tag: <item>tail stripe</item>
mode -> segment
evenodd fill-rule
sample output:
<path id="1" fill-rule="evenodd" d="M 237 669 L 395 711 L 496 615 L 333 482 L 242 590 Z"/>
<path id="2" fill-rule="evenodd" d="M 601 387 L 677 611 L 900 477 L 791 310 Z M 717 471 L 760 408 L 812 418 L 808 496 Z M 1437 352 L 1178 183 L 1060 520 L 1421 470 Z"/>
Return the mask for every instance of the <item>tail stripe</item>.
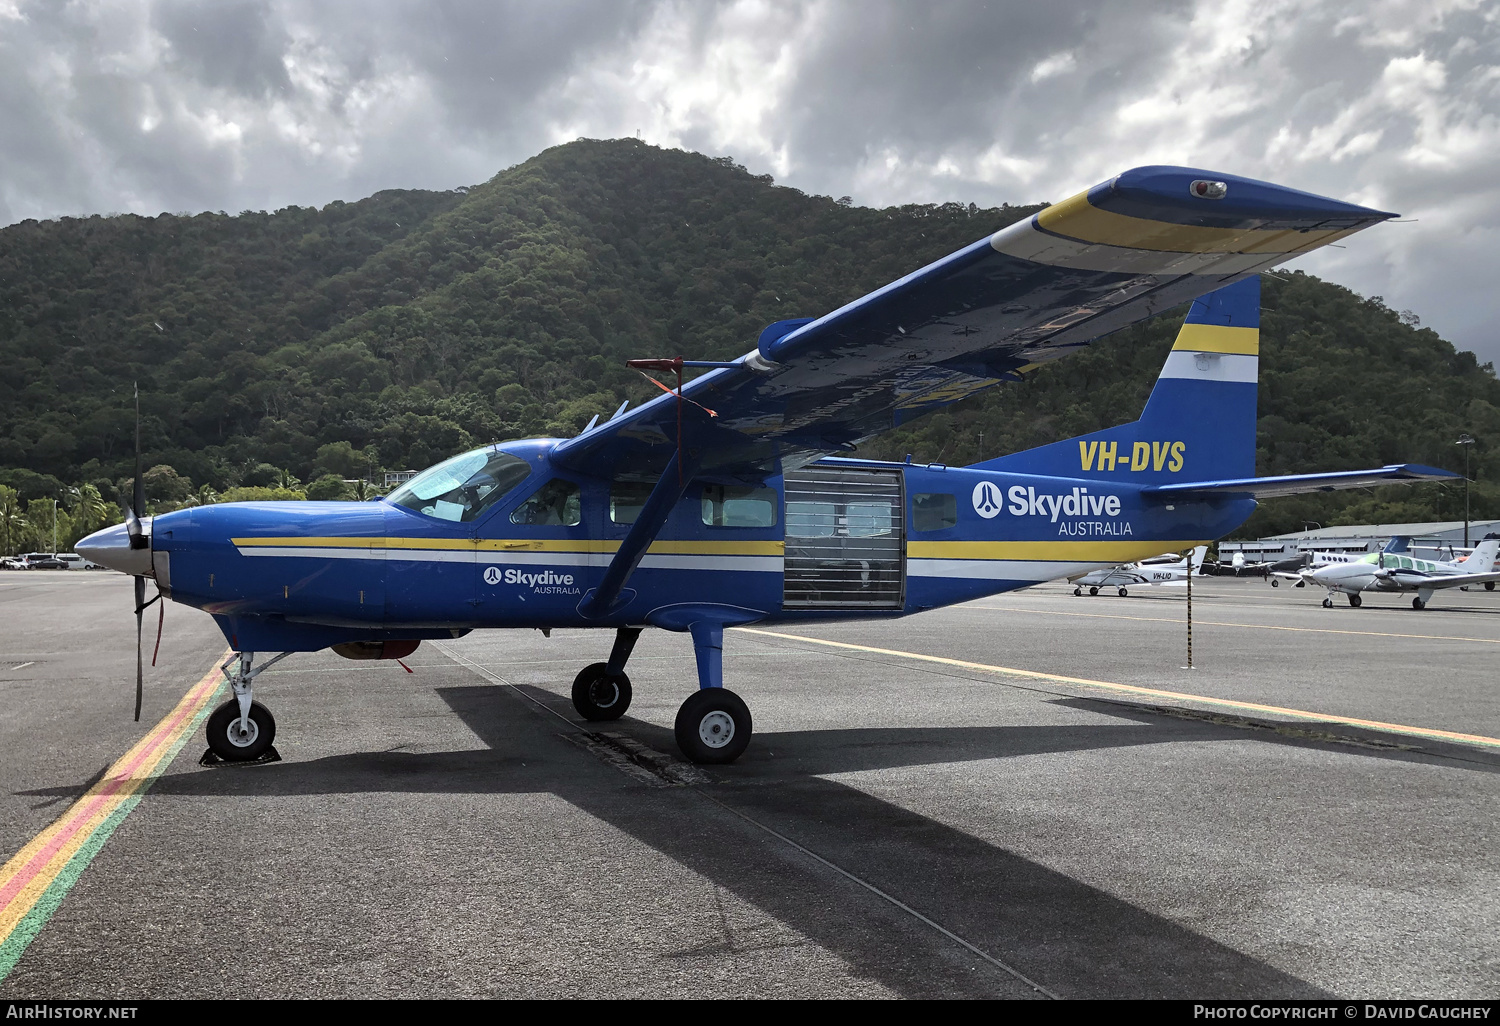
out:
<path id="1" fill-rule="evenodd" d="M 1258 358 L 1254 356 L 1224 354 L 1216 352 L 1197 352 L 1176 350 L 1170 353 L 1159 376 L 1163 379 L 1188 379 L 1196 381 L 1240 382 L 1254 384 L 1258 378 Z"/>
<path id="2" fill-rule="evenodd" d="M 1259 329 L 1254 327 L 1235 327 L 1220 325 L 1188 322 L 1182 326 L 1173 347 L 1173 351 L 1193 351 L 1254 356 L 1258 356 L 1259 346 Z"/>

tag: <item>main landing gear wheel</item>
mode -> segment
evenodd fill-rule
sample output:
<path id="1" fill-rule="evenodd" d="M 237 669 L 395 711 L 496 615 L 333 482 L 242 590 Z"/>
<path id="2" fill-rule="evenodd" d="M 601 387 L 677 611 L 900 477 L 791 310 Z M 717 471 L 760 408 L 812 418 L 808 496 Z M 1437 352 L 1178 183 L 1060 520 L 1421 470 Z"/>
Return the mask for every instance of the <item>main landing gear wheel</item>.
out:
<path id="1" fill-rule="evenodd" d="M 734 761 L 746 750 L 752 734 L 752 719 L 748 707 L 735 693 L 721 687 L 702 688 L 690 696 L 680 708 L 675 721 L 675 737 L 681 751 L 691 761 L 702 764 L 726 764 Z"/>
<path id="2" fill-rule="evenodd" d="M 623 672 L 611 674 L 605 662 L 588 665 L 576 676 L 572 686 L 572 700 L 576 710 L 584 719 L 595 722 L 619 719 L 627 710 L 633 697 L 633 693 L 629 677 Z"/>
<path id="3" fill-rule="evenodd" d="M 1099 588 L 1095 586 L 1091 586 L 1089 589 L 1089 594 L 1092 596 L 1097 596 Z"/>
<path id="4" fill-rule="evenodd" d="M 1492 581 L 1484 582 L 1484 587 L 1486 591 L 1495 591 L 1496 582 Z"/>
<path id="5" fill-rule="evenodd" d="M 1272 579 L 1270 583 L 1273 588 L 1279 587 L 1279 579 Z"/>
<path id="6" fill-rule="evenodd" d="M 1333 601 L 1331 597 L 1325 597 L 1322 601 L 1322 606 L 1325 608 L 1333 608 Z"/>
<path id="7" fill-rule="evenodd" d="M 1127 588 L 1121 586 L 1118 590 L 1118 597 L 1127 597 L 1128 593 Z"/>
<path id="8" fill-rule="evenodd" d="M 1414 610 L 1421 610 L 1425 608 L 1426 603 L 1419 597 L 1414 597 L 1412 601 L 1412 606 Z"/>
<path id="9" fill-rule="evenodd" d="M 1351 607 L 1358 608 L 1362 605 L 1362 597 L 1357 594 L 1350 594 L 1348 597 L 1348 602 Z"/>
<path id="10" fill-rule="evenodd" d="M 258 759 L 271 748 L 276 732 L 275 721 L 268 709 L 257 702 L 251 702 L 246 729 L 241 730 L 241 716 L 238 701 L 232 698 L 219 706 L 209 717 L 206 730 L 209 748 L 225 762 L 243 762 Z"/>

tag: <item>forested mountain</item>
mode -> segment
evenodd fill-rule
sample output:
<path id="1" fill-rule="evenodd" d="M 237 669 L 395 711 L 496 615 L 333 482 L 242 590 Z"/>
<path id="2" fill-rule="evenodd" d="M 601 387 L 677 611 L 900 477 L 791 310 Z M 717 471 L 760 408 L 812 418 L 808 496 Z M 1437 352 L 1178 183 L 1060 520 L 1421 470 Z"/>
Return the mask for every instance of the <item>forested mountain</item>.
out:
<path id="1" fill-rule="evenodd" d="M 553 148 L 475 188 L 448 193 L 387 191 L 358 202 L 264 213 L 96 217 L 16 224 L 0 231 L 0 478 L 27 500 L 61 499 L 70 510 L 91 490 L 111 501 L 131 471 L 132 383 L 139 380 L 149 494 L 158 509 L 252 485 L 341 494 L 340 479 L 423 466 L 474 443 L 515 436 L 574 433 L 592 416 L 655 393 L 622 362 L 637 355 L 728 359 L 747 351 L 765 323 L 825 312 L 1037 209 L 949 204 L 870 209 L 777 186 L 726 159 L 659 149 L 633 140 L 581 141 Z M 1475 515 L 1500 515 L 1500 492 L 1486 485 L 1500 467 L 1500 381 L 1408 315 L 1300 273 L 1265 278 L 1259 472 L 1273 474 L 1417 460 L 1462 469 L 1459 432 L 1474 434 Z M 1087 351 L 875 441 L 867 452 L 963 463 L 1135 418 L 1180 320 L 1165 318 L 1122 332 Z M 1462 516 L 1462 489 L 1426 487 L 1268 502 L 1246 529 L 1254 533 L 1302 524 Z M 75 511 L 76 530 L 97 518 Z"/>

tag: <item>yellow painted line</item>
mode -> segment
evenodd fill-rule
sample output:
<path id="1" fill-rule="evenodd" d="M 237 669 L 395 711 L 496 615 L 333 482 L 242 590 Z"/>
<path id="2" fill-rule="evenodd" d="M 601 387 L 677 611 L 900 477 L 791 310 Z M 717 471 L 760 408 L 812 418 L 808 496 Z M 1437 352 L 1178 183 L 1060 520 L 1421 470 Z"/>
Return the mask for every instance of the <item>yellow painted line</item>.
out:
<path id="1" fill-rule="evenodd" d="M 747 633 L 847 650 L 933 663 L 969 670 L 1094 688 L 1146 697 L 1206 704 L 1246 711 L 1361 727 L 1413 736 L 1500 748 L 1500 738 L 1369 720 L 1283 707 L 1196 695 L 1085 678 L 1080 678 L 910 652 L 873 647 L 745 627 L 732 629 Z"/>
<path id="2" fill-rule="evenodd" d="M 1259 346 L 1259 329 L 1192 323 L 1185 323 L 1180 330 L 1173 347 L 1173 351 L 1191 351 L 1258 356 Z"/>
<path id="3" fill-rule="evenodd" d="M 1458 641 L 1485 644 L 1500 644 L 1500 640 L 1455 636 L 1441 636 L 1386 632 L 1347 630 L 1327 628 L 1314 628 L 1202 620 L 1195 617 L 1194 624 L 1296 632 L 1424 640 Z M 1135 616 L 1121 614 L 1106 614 L 1053 610 L 1043 610 L 991 605 L 976 605 L 971 608 L 1036 614 L 1160 622 L 1182 624 L 1186 623 L 1184 618 Z"/>
<path id="4" fill-rule="evenodd" d="M 1094 206 L 1087 200 L 1087 192 L 1083 192 L 1037 213 L 1037 223 L 1046 230 L 1079 241 L 1141 250 L 1189 253 L 1289 253 L 1325 245 L 1353 232 L 1347 229 L 1315 231 L 1213 228 L 1165 222 L 1114 213 Z"/>
<path id="5" fill-rule="evenodd" d="M 453 539 L 390 537 L 300 537 L 251 537 L 230 539 L 235 546 L 245 548 L 272 547 L 368 549 L 375 552 L 385 549 L 406 550 L 447 550 L 539 552 L 611 554 L 619 550 L 620 540 L 563 539 Z M 783 555 L 783 541 L 684 541 L 662 540 L 653 543 L 647 551 L 652 554 L 747 555 Z"/>
<path id="6" fill-rule="evenodd" d="M 1186 549 L 1206 542 L 1189 540 L 1144 540 L 1140 541 L 908 541 L 907 554 L 909 558 L 975 559 L 1115 564 Z"/>
<path id="7" fill-rule="evenodd" d="M 213 668 L 192 686 L 172 711 L 112 765 L 104 776 L 50 825 L 39 833 L 0 868 L 0 980 L 6 975 L 102 845 L 180 749 L 223 684 L 219 669 Z"/>

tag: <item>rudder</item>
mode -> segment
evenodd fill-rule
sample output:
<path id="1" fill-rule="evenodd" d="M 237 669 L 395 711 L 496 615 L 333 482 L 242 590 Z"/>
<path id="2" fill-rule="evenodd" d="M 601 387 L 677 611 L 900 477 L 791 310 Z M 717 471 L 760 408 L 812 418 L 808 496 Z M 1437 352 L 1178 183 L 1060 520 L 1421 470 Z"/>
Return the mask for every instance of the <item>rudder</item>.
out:
<path id="1" fill-rule="evenodd" d="M 1140 482 L 1182 482 L 1249 477 L 1254 476 L 1259 342 L 1260 277 L 1253 276 L 1195 299 L 1138 421 L 973 465 L 978 469 L 1081 478 L 1122 479 Z"/>

